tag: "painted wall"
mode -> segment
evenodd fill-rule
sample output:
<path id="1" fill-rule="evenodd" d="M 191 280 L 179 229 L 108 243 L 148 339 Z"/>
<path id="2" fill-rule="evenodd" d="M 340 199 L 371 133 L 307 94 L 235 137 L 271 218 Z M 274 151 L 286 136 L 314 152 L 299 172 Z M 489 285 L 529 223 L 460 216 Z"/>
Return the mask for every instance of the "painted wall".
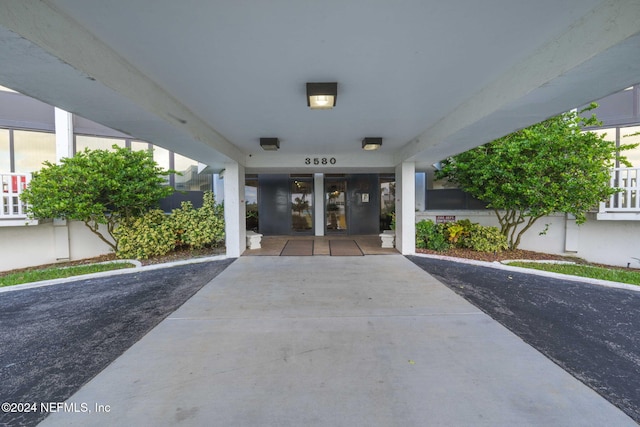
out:
<path id="1" fill-rule="evenodd" d="M 579 249 L 578 256 L 588 260 L 593 260 L 604 264 L 625 266 L 629 263 L 631 267 L 640 268 L 640 260 L 635 258 L 640 258 L 640 221 L 599 221 L 591 218 L 584 224 L 579 226 L 578 241 Z"/>
<path id="2" fill-rule="evenodd" d="M 52 263 L 56 262 L 55 252 L 53 223 L 52 222 L 30 226 L 0 227 L 0 271 L 5 271 L 17 268 L 22 268 L 42 264 Z"/>
<path id="3" fill-rule="evenodd" d="M 69 237 L 70 259 L 75 260 L 94 257 L 110 253 L 112 252 L 111 248 L 88 229 L 82 222 L 76 221 L 71 221 L 69 224 Z M 102 231 L 107 226 L 101 226 L 100 230 Z"/>
<path id="4" fill-rule="evenodd" d="M 110 253 L 110 247 L 89 231 L 83 223 L 74 221 L 65 226 L 54 226 L 53 222 L 45 222 L 37 225 L 9 227 L 0 227 L 0 271 L 4 271 L 71 260 L 76 260 L 94 257 Z"/>

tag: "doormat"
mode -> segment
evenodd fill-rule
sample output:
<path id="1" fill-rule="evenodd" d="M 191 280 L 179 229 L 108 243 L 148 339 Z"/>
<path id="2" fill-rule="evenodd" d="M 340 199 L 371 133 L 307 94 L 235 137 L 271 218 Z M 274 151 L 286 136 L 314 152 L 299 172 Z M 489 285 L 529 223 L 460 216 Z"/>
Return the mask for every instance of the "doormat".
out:
<path id="1" fill-rule="evenodd" d="M 360 248 L 354 240 L 330 240 L 329 243 L 331 256 L 362 256 L 364 255 Z"/>
<path id="2" fill-rule="evenodd" d="M 279 256 L 312 256 L 313 254 L 314 240 L 288 240 L 285 246 Z"/>

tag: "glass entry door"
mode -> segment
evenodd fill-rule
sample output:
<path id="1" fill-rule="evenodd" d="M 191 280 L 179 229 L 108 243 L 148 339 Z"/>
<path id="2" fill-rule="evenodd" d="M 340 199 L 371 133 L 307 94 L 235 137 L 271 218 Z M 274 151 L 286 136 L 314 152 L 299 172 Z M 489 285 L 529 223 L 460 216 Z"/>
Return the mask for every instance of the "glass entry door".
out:
<path id="1" fill-rule="evenodd" d="M 347 208 L 346 210 L 347 183 L 345 179 L 333 179 L 325 181 L 325 221 L 327 233 L 347 233 Z"/>
<path id="2" fill-rule="evenodd" d="M 291 204 L 291 225 L 293 234 L 304 233 L 312 233 L 313 229 L 313 181 L 305 179 L 292 179 L 290 184 Z"/>
<path id="3" fill-rule="evenodd" d="M 258 219 L 258 232 L 264 235 L 284 235 L 307 234 L 311 235 L 314 233 L 313 208 L 314 195 L 313 188 L 313 176 L 291 176 L 287 174 L 259 174 L 257 178 L 257 201 L 258 209 L 255 215 Z M 251 203 L 254 199 L 251 198 L 251 185 L 255 185 L 255 178 L 251 180 L 246 180 L 245 195 L 247 202 L 247 213 L 250 213 Z"/>

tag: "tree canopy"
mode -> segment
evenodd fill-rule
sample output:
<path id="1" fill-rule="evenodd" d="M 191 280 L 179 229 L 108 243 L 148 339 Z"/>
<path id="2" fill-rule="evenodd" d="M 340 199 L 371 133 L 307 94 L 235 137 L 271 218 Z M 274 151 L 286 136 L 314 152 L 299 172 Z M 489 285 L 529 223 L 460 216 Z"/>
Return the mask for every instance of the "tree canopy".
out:
<path id="1" fill-rule="evenodd" d="M 115 251 L 117 247 L 117 240 L 112 233 L 120 220 L 141 215 L 158 205 L 159 200 L 171 194 L 174 190 L 165 184 L 164 176 L 172 172 L 163 170 L 156 164 L 150 151 L 134 151 L 114 145 L 112 150 L 87 150 L 78 153 L 73 157 L 61 159 L 60 165 L 45 161 L 43 169 L 34 173 L 29 186 L 21 195 L 22 200 L 27 203 L 29 216 L 36 218 L 61 218 L 81 221 Z M 99 229 L 100 224 L 106 225 L 106 230 L 113 240 L 109 240 Z"/>
<path id="2" fill-rule="evenodd" d="M 458 184 L 461 189 L 476 198 L 488 203 L 488 207 L 494 209 L 500 223 L 502 233 L 509 238 L 511 248 L 517 248 L 522 235 L 542 216 L 560 212 L 575 215 L 577 223 L 583 223 L 589 210 L 616 192 L 610 185 L 610 170 L 615 164 L 616 157 L 625 165 L 627 160 L 618 152 L 635 146 L 623 145 L 618 149 L 613 142 L 606 141 L 603 135 L 582 131 L 583 127 L 601 125 L 594 115 L 585 119 L 581 114 L 597 106 L 593 104 L 585 110 L 564 113 L 443 161 L 441 170 L 435 176 Z"/>

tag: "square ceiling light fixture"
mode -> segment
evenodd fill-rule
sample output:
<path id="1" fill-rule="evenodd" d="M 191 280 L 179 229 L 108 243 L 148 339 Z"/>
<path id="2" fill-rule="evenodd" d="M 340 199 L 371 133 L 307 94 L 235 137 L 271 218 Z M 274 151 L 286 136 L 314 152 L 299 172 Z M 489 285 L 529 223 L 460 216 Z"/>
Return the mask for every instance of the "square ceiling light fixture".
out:
<path id="1" fill-rule="evenodd" d="M 279 139 L 277 138 L 260 138 L 260 145 L 263 150 L 268 151 L 277 151 L 279 148 Z"/>
<path id="2" fill-rule="evenodd" d="M 380 148 L 382 144 L 382 138 L 380 137 L 367 137 L 362 140 L 362 148 L 367 151 L 376 150 Z"/>
<path id="3" fill-rule="evenodd" d="M 307 83 L 307 104 L 312 109 L 331 109 L 336 105 L 337 93 L 337 82 L 331 83 Z"/>

